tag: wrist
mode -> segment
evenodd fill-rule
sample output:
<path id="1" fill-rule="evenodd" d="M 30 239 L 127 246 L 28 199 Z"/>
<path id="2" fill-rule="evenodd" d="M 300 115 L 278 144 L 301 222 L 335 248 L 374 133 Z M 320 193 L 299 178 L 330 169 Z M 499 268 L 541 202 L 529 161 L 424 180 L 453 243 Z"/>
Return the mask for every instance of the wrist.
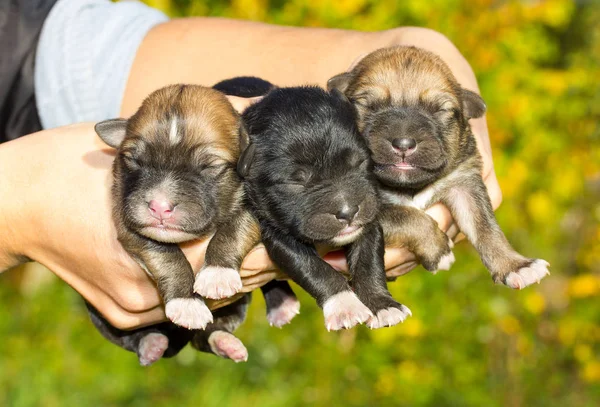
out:
<path id="1" fill-rule="evenodd" d="M 2 174 L 0 181 L 0 272 L 18 265 L 27 261 L 24 248 L 26 247 L 25 238 L 25 227 L 23 214 L 25 211 L 23 195 L 19 193 L 19 188 L 21 187 L 22 165 L 19 154 L 15 154 L 18 150 L 18 141 L 13 141 L 0 145 L 0 174 Z"/>

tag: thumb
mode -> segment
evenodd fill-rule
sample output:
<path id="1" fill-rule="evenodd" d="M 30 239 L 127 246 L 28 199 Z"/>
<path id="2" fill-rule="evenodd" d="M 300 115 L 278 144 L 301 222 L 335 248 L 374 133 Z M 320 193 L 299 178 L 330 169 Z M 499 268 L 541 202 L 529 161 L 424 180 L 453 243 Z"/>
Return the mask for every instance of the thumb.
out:
<path id="1" fill-rule="evenodd" d="M 257 97 L 247 98 L 235 96 L 227 96 L 229 101 L 238 113 L 243 113 L 243 111 L 251 105 L 259 101 L 264 97 L 261 96 Z"/>

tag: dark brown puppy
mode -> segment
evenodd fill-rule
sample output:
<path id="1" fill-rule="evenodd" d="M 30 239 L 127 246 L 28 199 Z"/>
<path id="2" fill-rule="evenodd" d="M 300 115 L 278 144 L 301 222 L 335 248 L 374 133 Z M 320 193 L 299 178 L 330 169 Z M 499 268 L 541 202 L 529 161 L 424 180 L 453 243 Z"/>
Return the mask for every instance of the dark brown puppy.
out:
<path id="1" fill-rule="evenodd" d="M 243 191 L 235 170 L 238 158 L 240 134 L 244 131 L 239 116 L 225 97 L 213 89 L 196 86 L 174 85 L 156 91 L 145 100 L 139 110 L 129 120 L 119 119 L 102 122 L 96 125 L 96 131 L 103 140 L 118 151 L 113 168 L 113 213 L 116 223 L 119 241 L 134 258 L 156 281 L 166 307 L 166 315 L 174 323 L 192 329 L 203 329 L 212 319 L 212 315 L 200 296 L 193 295 L 195 291 L 202 296 L 216 299 L 232 296 L 241 289 L 241 281 L 238 271 L 243 258 L 260 235 L 255 223 L 249 221 L 241 210 Z M 177 244 L 208 235 L 215 233 L 207 249 L 204 266 L 194 282 L 194 273 Z"/>
<path id="2" fill-rule="evenodd" d="M 223 94 L 215 90 L 198 86 L 173 85 L 152 93 L 129 120 L 119 119 L 104 121 L 96 125 L 96 131 L 106 143 L 118 150 L 113 169 L 113 212 L 119 240 L 127 251 L 157 283 L 159 291 L 165 303 L 167 317 L 176 324 L 191 329 L 199 330 L 197 336 L 209 341 L 209 333 L 232 325 L 226 321 L 222 324 L 214 318 L 201 297 L 218 299 L 235 295 L 242 287 L 238 270 L 244 257 L 260 237 L 257 225 L 242 209 L 243 190 L 235 170 L 240 150 L 239 141 L 247 139 L 240 118 Z M 177 329 L 159 330 L 155 336 L 146 335 L 152 330 L 141 330 L 135 335 L 115 331 L 117 335 L 110 335 L 112 327 L 103 327 L 93 318 L 96 325 L 107 338 L 121 346 L 137 352 L 142 364 L 149 364 L 159 358 L 166 349 L 168 339 L 190 336 Z M 206 252 L 204 266 L 194 281 L 193 271 L 177 243 L 213 235 Z M 237 349 L 230 349 L 233 355 L 246 348 L 231 334 L 224 342 L 236 342 Z M 243 321 L 245 308 L 232 304 L 231 308 L 239 311 L 237 325 Z M 177 338 L 176 342 L 186 343 L 185 339 Z M 221 354 L 219 346 L 212 351 Z"/>
<path id="3" fill-rule="evenodd" d="M 455 259 L 451 251 L 452 243 L 423 210 L 438 202 L 444 203 L 450 210 L 458 226 L 477 250 L 495 282 L 505 284 L 513 288 L 522 288 L 540 280 L 549 272 L 545 260 L 525 258 L 512 248 L 498 225 L 481 175 L 482 163 L 468 120 L 482 116 L 487 108 L 480 96 L 471 91 L 461 88 L 446 64 L 435 54 L 413 47 L 395 47 L 378 50 L 368 55 L 349 72 L 337 75 L 329 80 L 328 87 L 343 92 L 357 108 L 359 129 L 367 140 L 375 166 L 374 172 L 380 182 L 384 207 L 380 216 L 387 246 L 406 245 L 415 253 L 425 268 L 431 271 L 449 268 Z"/>

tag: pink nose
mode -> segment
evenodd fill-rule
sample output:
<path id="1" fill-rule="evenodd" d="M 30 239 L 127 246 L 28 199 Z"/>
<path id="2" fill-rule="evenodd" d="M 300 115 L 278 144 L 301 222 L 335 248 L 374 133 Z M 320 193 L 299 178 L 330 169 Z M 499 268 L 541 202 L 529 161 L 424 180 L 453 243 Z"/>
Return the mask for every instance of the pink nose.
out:
<path id="1" fill-rule="evenodd" d="M 166 219 L 171 217 L 174 207 L 172 203 L 167 200 L 163 199 L 159 199 L 155 200 L 151 200 L 148 204 L 148 206 L 152 216 L 157 219 Z"/>

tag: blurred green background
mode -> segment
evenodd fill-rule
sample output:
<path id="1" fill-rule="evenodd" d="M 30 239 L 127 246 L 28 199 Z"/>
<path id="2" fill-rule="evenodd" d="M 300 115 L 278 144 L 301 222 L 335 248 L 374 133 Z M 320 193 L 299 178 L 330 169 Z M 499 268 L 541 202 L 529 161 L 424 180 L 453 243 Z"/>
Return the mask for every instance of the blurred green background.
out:
<path id="1" fill-rule="evenodd" d="M 320 311 L 309 297 L 301 294 L 302 314 L 281 331 L 267 326 L 261 295 L 256 295 L 248 321 L 237 333 L 250 350 L 249 362 L 240 365 L 187 349 L 174 359 L 164 360 L 149 368 L 139 367 L 135 356 L 108 343 L 92 328 L 80 297 L 58 279 L 32 265 L 0 275 L 0 406 L 267 406 L 600 406 L 600 3 L 596 1 L 388 0 L 325 0 L 321 2 L 269 0 L 155 0 L 146 2 L 174 16 L 205 15 L 251 19 L 281 24 L 377 30 L 409 25 L 430 27 L 447 35 L 472 64 L 489 108 L 488 118 L 496 168 L 505 198 L 496 216 L 512 244 L 524 254 L 544 258 L 552 263 L 552 275 L 538 285 L 519 292 L 494 285 L 471 247 L 464 243 L 456 247 L 457 261 L 452 270 L 433 276 L 419 269 L 391 284 L 392 294 L 413 309 L 414 316 L 398 327 L 373 331 L 362 327 L 339 333 L 326 333 Z"/>

